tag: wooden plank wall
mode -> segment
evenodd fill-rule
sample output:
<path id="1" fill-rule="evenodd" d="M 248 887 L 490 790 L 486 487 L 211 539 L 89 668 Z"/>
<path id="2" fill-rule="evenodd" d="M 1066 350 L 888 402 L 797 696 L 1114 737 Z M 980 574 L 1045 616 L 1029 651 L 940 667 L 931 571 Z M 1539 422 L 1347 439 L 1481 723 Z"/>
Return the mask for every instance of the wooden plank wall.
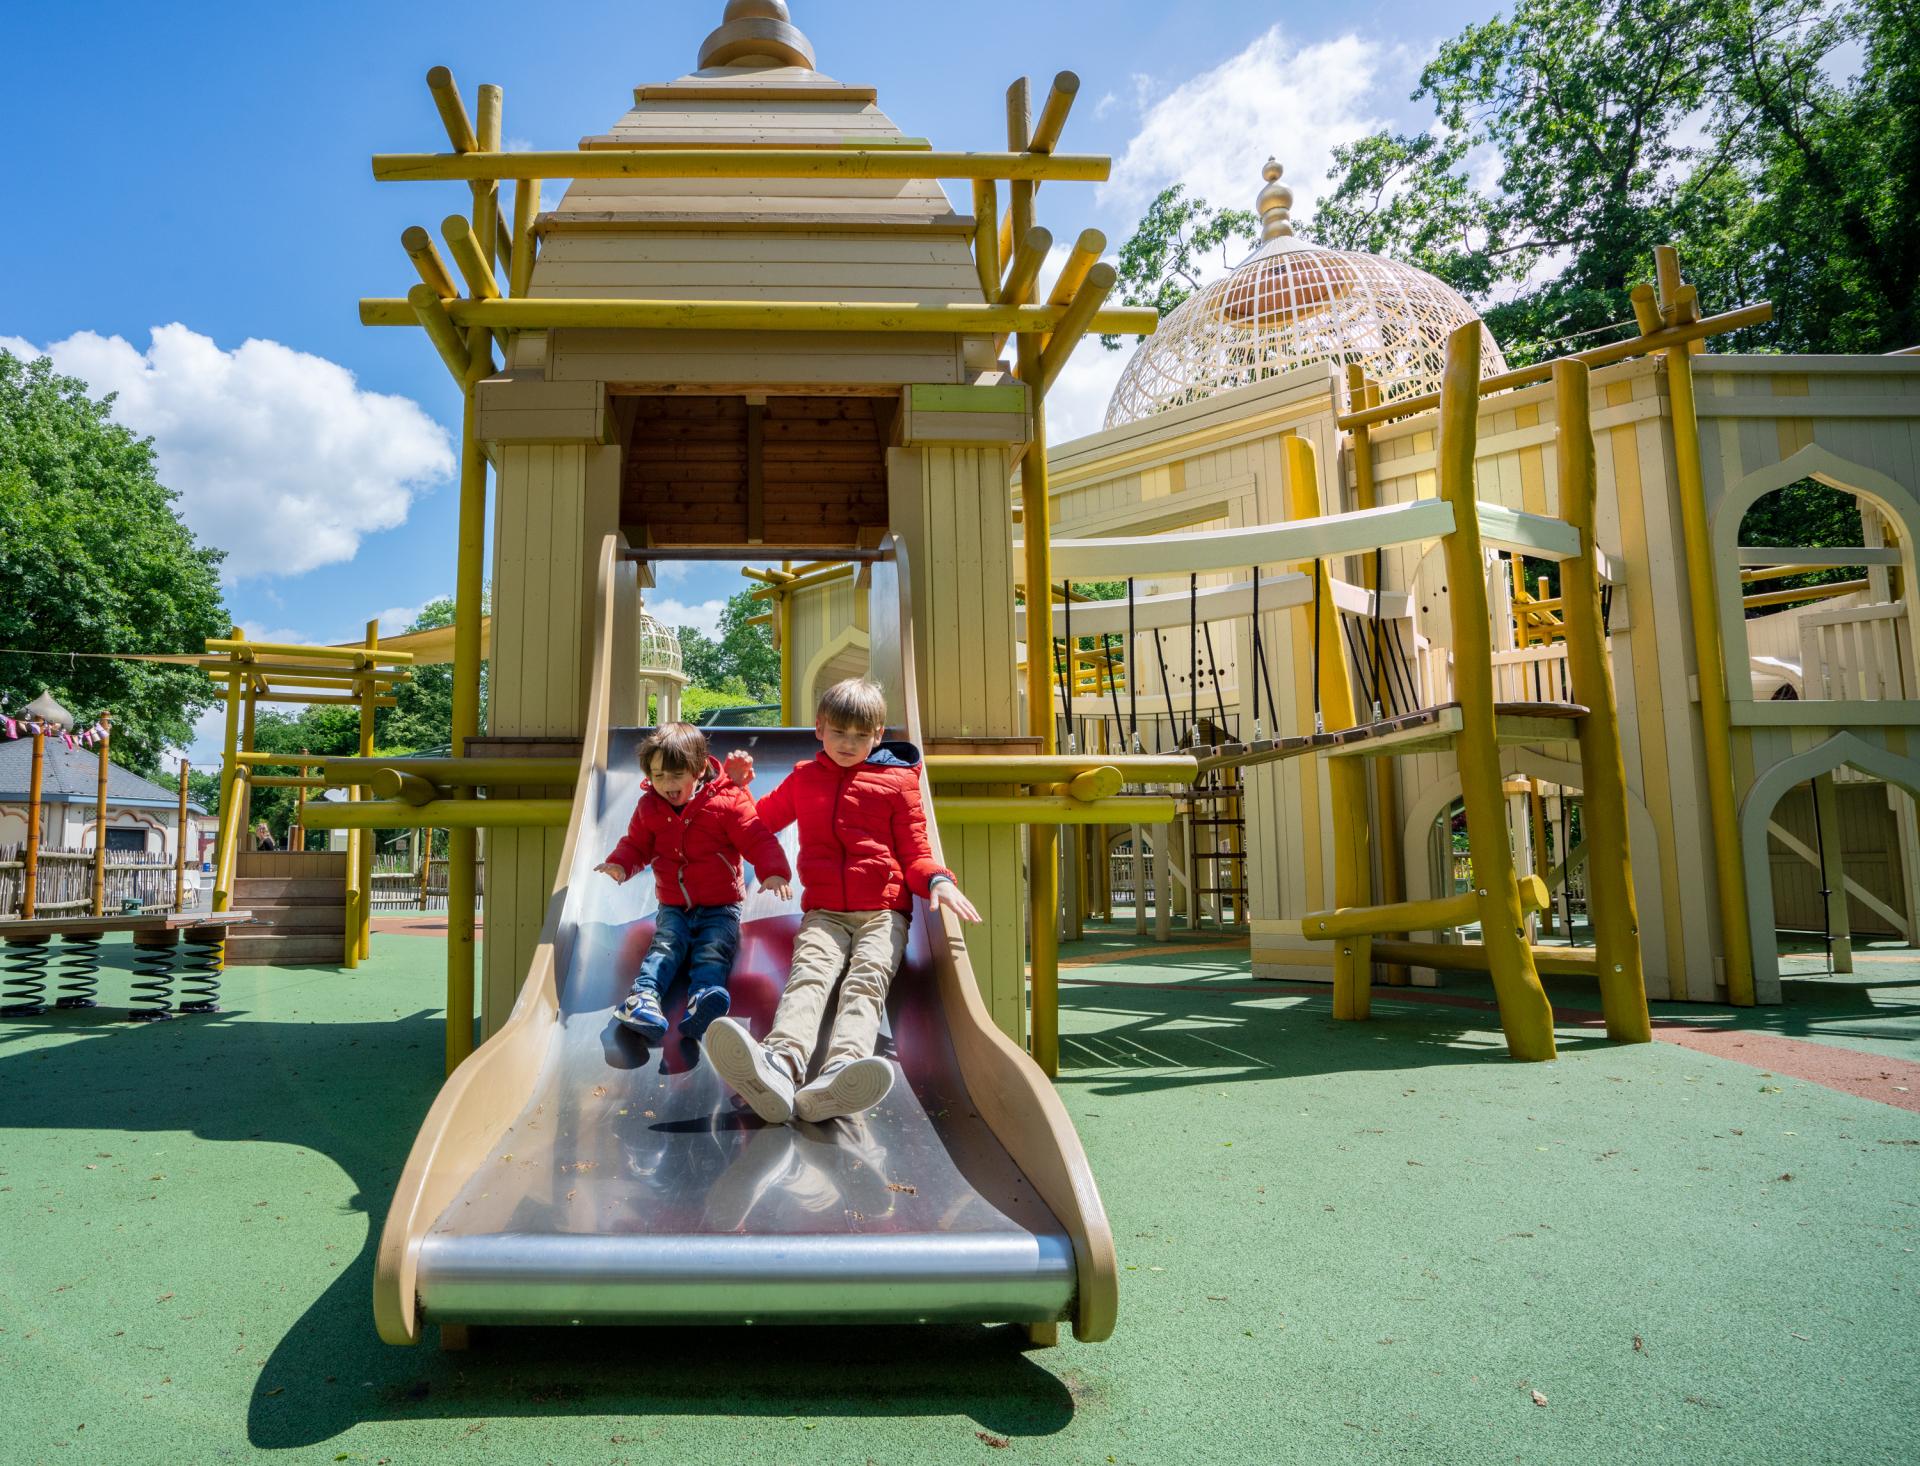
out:
<path id="1" fill-rule="evenodd" d="M 658 545 L 747 545 L 750 539 L 748 415 L 759 412 L 763 494 L 758 539 L 775 544 L 844 545 L 858 542 L 861 530 L 887 525 L 885 460 L 874 398 L 774 396 L 751 408 L 745 396 L 655 396 L 632 397 L 633 414 L 621 503 L 621 522 L 634 542 Z"/>
<path id="2" fill-rule="evenodd" d="M 1906 891 L 1897 818 L 1886 785 L 1855 782 L 1837 786 L 1844 873 L 1897 912 L 1906 912 Z M 1776 926 L 1781 930 L 1818 933 L 1824 929 L 1826 908 L 1819 870 L 1776 839 L 1769 843 Z M 1802 784 L 1777 803 L 1772 819 L 1807 848 L 1819 852 L 1811 790 Z M 1850 894 L 1847 904 L 1852 935 L 1883 939 L 1899 934 L 1885 917 Z"/>
<path id="3" fill-rule="evenodd" d="M 906 544 L 913 577 L 914 642 L 926 736 L 961 739 L 1016 736 L 1024 732 L 1016 686 L 1013 589 L 1015 574 L 1006 445 L 987 444 L 976 447 L 940 446 L 894 450 L 889 457 L 893 527 Z M 1016 829 L 953 826 L 942 831 L 947 861 L 986 919 L 965 931 L 972 966 L 995 1023 L 1019 1042 L 1026 1031 L 1024 839 Z"/>

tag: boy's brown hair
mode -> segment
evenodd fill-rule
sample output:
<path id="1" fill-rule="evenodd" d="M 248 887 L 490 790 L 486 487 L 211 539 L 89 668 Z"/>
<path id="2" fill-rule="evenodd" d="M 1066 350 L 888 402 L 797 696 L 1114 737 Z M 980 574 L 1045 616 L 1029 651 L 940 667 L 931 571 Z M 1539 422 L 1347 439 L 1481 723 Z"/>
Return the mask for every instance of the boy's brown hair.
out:
<path id="1" fill-rule="evenodd" d="M 885 728 L 887 711 L 885 693 L 877 683 L 865 678 L 850 678 L 832 685 L 821 694 L 816 709 L 816 719 L 837 728 L 878 734 Z"/>
<path id="2" fill-rule="evenodd" d="M 662 724 L 644 740 L 639 751 L 639 761 L 643 774 L 650 778 L 657 772 L 703 774 L 708 768 L 708 743 L 704 734 L 695 726 L 682 722 Z M 654 764 L 657 758 L 661 767 L 656 771 Z"/>

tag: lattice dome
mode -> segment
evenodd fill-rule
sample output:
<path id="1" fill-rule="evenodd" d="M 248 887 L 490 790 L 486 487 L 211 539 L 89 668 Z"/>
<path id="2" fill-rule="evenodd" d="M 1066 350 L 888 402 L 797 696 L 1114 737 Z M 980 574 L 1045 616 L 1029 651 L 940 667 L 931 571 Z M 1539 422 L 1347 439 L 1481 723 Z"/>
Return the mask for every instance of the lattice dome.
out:
<path id="1" fill-rule="evenodd" d="M 648 614 L 642 613 L 639 619 L 639 664 L 642 671 L 683 677 L 681 646 L 676 632 L 670 627 Z"/>
<path id="2" fill-rule="evenodd" d="M 1387 400 L 1438 390 L 1443 371 L 1446 338 L 1453 329 L 1479 318 L 1465 298 L 1423 271 L 1377 255 L 1321 247 L 1294 236 L 1289 214 L 1293 194 L 1280 181 L 1281 165 L 1269 159 L 1259 200 L 1264 239 L 1262 247 L 1225 277 L 1202 288 L 1175 309 L 1133 354 L 1110 400 L 1104 425 L 1109 429 L 1314 363 L 1359 363 Z M 1508 370 L 1498 346 L 1482 326 L 1482 376 Z"/>

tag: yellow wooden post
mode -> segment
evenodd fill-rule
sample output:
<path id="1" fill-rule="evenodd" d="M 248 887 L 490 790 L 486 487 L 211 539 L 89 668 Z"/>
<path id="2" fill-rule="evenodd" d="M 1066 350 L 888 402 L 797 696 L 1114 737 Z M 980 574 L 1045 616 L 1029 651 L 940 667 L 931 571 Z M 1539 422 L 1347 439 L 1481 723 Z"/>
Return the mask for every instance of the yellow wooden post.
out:
<path id="1" fill-rule="evenodd" d="M 361 836 L 359 883 L 362 896 L 355 936 L 359 957 L 364 960 L 371 957 L 371 921 L 375 857 L 377 838 L 371 830 Z M 374 752 L 376 683 L 369 677 L 359 679 L 361 699 L 359 734 L 359 756 L 371 757 Z M 377 651 L 379 642 L 379 622 L 377 618 L 366 622 L 365 645 L 371 653 Z"/>
<path id="2" fill-rule="evenodd" d="M 1454 507 L 1455 527 L 1442 541 L 1449 590 L 1454 659 L 1454 693 L 1463 723 L 1454 745 L 1465 807 L 1475 888 L 1480 902 L 1483 936 L 1510 1054 L 1524 1060 L 1546 1060 L 1556 1056 L 1552 1011 L 1542 988 L 1526 936 L 1516 868 L 1507 833 L 1494 704 L 1492 651 L 1484 560 L 1474 482 L 1482 327 L 1476 320 L 1454 330 L 1449 337 L 1442 391 L 1437 461 L 1440 496 Z"/>
<path id="3" fill-rule="evenodd" d="M 541 185 L 540 180 L 519 180 L 516 188 L 511 263 L 509 273 L 509 293 L 514 297 L 524 297 L 528 291 L 536 258 L 536 238 L 534 230 L 539 204 Z"/>
<path id="4" fill-rule="evenodd" d="M 781 651 L 780 678 L 781 721 L 784 726 L 800 726 L 803 720 L 802 712 L 797 705 L 797 669 L 794 642 L 794 609 L 792 599 L 783 586 L 775 589 L 778 639 Z"/>
<path id="5" fill-rule="evenodd" d="M 1000 229 L 997 184 L 994 179 L 977 179 L 973 184 L 975 218 L 974 251 L 976 270 L 982 289 L 983 299 L 988 302 L 998 300 L 999 284 L 1004 272 L 1000 239 Z"/>
<path id="6" fill-rule="evenodd" d="M 455 596 L 455 667 L 453 683 L 452 754 L 463 758 L 468 740 L 478 736 L 485 508 L 487 467 L 479 436 L 475 388 L 479 377 L 491 368 L 491 350 L 485 329 L 469 331 L 469 349 L 474 365 L 465 381 Z M 474 909 L 477 891 L 477 830 L 456 828 L 449 831 L 446 1067 L 449 1074 L 472 1051 L 476 954 Z M 473 789 L 457 789 L 455 798 L 473 798 Z"/>
<path id="7" fill-rule="evenodd" d="M 1691 354 L 1684 344 L 1663 352 L 1672 429 L 1703 737 L 1706 789 L 1728 1000 L 1735 1005 L 1753 1005 L 1756 1001 L 1750 936 L 1747 921 L 1746 873 L 1742 854 L 1732 762 L 1732 737 L 1725 654 L 1715 586 L 1716 576 L 1705 503 Z M 1665 290 L 1658 297 L 1643 284 L 1632 293 L 1641 331 L 1684 325 L 1677 255 L 1669 246 L 1656 249 L 1656 268 Z"/>
<path id="8" fill-rule="evenodd" d="M 229 653 L 234 673 L 228 678 L 226 694 L 227 700 L 220 781 L 215 870 L 215 887 L 210 908 L 218 913 L 230 909 L 232 890 L 231 873 L 218 857 L 229 845 L 229 830 L 242 816 L 236 805 L 236 777 L 240 766 L 238 762 L 242 687 L 245 672 L 238 651 Z M 231 641 L 238 643 L 245 639 L 240 627 L 231 628 Z"/>
<path id="9" fill-rule="evenodd" d="M 242 721 L 239 746 L 241 752 L 252 752 L 254 748 L 257 708 L 255 678 L 250 675 L 243 679 Z M 239 795 L 239 807 L 240 827 L 243 837 L 239 848 L 244 850 L 251 833 L 251 781 L 241 783 Z"/>
<path id="10" fill-rule="evenodd" d="M 93 881 L 91 905 L 92 913 L 97 916 L 105 914 L 106 864 L 107 787 L 110 766 L 109 757 L 110 731 L 105 731 L 97 745 L 96 836 L 93 867 Z M 104 714 L 101 721 L 104 728 L 110 724 L 110 719 Z"/>
<path id="11" fill-rule="evenodd" d="M 21 919 L 33 918 L 36 908 L 39 843 L 41 835 L 41 799 L 44 776 L 44 735 L 37 730 L 32 736 L 26 839 L 23 855 L 23 881 L 20 914 Z"/>
<path id="12" fill-rule="evenodd" d="M 1596 482 L 1590 416 L 1589 368 L 1578 362 L 1561 362 L 1554 369 L 1557 429 L 1556 464 L 1561 517 L 1581 533 L 1581 555 L 1561 565 L 1562 611 L 1573 697 L 1589 710 L 1579 723 L 1582 771 L 1589 921 L 1593 932 L 1603 1007 L 1609 1035 L 1619 1042 L 1648 1042 L 1651 1038 L 1629 844 L 1628 799 L 1613 678 L 1601 615 L 1597 544 L 1595 540 Z M 1562 851 L 1561 858 L 1570 867 L 1570 852 Z"/>
<path id="13" fill-rule="evenodd" d="M 177 913 L 186 908 L 186 878 L 189 804 L 189 761 L 183 758 L 180 763 L 176 837 L 176 875 L 174 908 Z"/>
<path id="14" fill-rule="evenodd" d="M 1329 760 L 1328 773 L 1332 804 L 1336 908 L 1358 906 L 1370 903 L 1369 813 L 1365 771 L 1354 759 Z M 1320 714 L 1325 730 L 1334 731 L 1357 725 L 1339 609 L 1333 602 L 1329 575 L 1323 562 L 1316 560 L 1300 568 L 1314 576 L 1314 602 L 1295 613 L 1301 619 L 1303 640 L 1314 647 L 1318 665 Z M 1338 1019 L 1365 1020 L 1370 1014 L 1371 978 L 1370 937 L 1356 936 L 1335 943 L 1333 1015 Z M 1310 440 L 1296 433 L 1283 439 L 1291 519 L 1315 518 L 1323 513 L 1315 450 Z"/>
<path id="15" fill-rule="evenodd" d="M 289 833 L 289 846 L 292 851 L 305 853 L 307 787 L 303 784 L 296 789 L 296 807 L 294 824 Z M 310 750 L 302 749 L 301 775 L 309 774 L 312 765 L 306 761 Z"/>
<path id="16" fill-rule="evenodd" d="M 1405 899 L 1404 854 L 1398 811 L 1396 760 L 1386 758 L 1370 760 L 1377 816 L 1375 828 L 1379 854 L 1380 900 L 1385 904 L 1397 904 Z M 1364 424 L 1351 432 L 1352 458 L 1355 477 L 1355 508 L 1363 510 L 1377 507 L 1370 431 Z M 1359 408 L 1377 406 L 1381 395 L 1377 384 L 1368 383 L 1361 365 L 1351 362 L 1347 368 L 1350 405 Z M 1389 986 L 1407 986 L 1411 981 L 1410 969 L 1403 964 L 1389 963 L 1381 965 L 1380 976 Z M 1362 556 L 1362 584 L 1377 595 L 1383 590 L 1375 573 L 1375 558 Z M 1370 686 L 1364 693 L 1371 711 L 1373 690 Z M 1369 716 L 1384 715 L 1382 708 Z"/>

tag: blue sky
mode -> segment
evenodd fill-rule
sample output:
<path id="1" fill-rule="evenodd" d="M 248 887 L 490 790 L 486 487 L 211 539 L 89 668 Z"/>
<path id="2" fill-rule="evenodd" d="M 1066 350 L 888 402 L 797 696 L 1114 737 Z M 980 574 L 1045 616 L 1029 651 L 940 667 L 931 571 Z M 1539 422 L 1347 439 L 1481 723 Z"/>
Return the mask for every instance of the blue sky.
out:
<path id="1" fill-rule="evenodd" d="M 461 11 L 406 4 L 8 6 L 0 16 L 0 51 L 16 60 L 0 100 L 9 197 L 29 206 L 0 237 L 0 342 L 55 348 L 61 368 L 123 392 L 122 418 L 157 439 L 164 471 L 198 534 L 230 551 L 229 606 L 255 631 L 342 639 L 373 614 L 403 613 L 452 587 L 454 496 L 450 442 L 459 404 L 444 370 L 417 331 L 360 328 L 357 297 L 403 293 L 412 278 L 397 236 L 464 207 L 456 185 L 375 185 L 366 160 L 374 151 L 441 151 L 445 140 L 422 80 L 428 66 L 449 64 L 469 99 L 481 81 L 503 85 L 508 144 L 567 149 L 626 110 L 633 85 L 685 74 L 722 0 L 520 6 L 476 0 Z M 1084 82 L 1064 146 L 1117 159 L 1112 183 L 1043 190 L 1039 217 L 1063 241 L 1092 224 L 1117 247 L 1159 187 L 1182 179 L 1216 203 L 1250 206 L 1267 153 L 1279 153 L 1307 214 L 1330 146 L 1381 124 L 1423 125 L 1429 114 L 1407 96 L 1435 43 L 1491 12 L 1487 5 L 1281 4 L 1064 0 L 934 7 L 891 0 L 794 0 L 794 18 L 815 44 L 823 72 L 880 88 L 880 104 L 903 130 L 950 149 L 1004 146 L 1003 90 L 1012 77 L 1075 69 Z M 1055 391 L 1055 436 L 1093 430 L 1121 360 L 1092 346 Z M 697 620 L 743 582 L 728 570 L 697 569 L 660 587 L 660 609 Z"/>

